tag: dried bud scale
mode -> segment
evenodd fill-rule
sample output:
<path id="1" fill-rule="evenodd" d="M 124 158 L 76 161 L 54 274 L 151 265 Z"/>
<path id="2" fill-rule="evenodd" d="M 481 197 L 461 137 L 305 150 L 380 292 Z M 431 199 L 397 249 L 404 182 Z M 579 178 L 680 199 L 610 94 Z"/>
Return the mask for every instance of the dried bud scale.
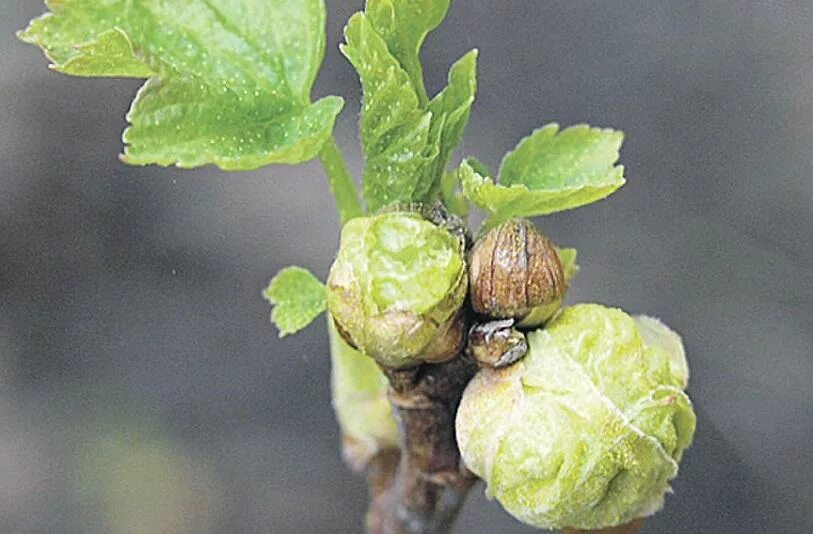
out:
<path id="1" fill-rule="evenodd" d="M 480 365 L 497 369 L 511 365 L 523 357 L 527 350 L 527 341 L 524 334 L 513 327 L 514 323 L 512 318 L 476 324 L 470 329 L 468 339 L 467 354 Z"/>
<path id="2" fill-rule="evenodd" d="M 566 289 L 565 273 L 555 247 L 530 221 L 522 219 L 512 219 L 492 229 L 479 239 L 472 249 L 469 258 L 471 307 L 479 314 L 495 318 L 514 318 L 523 327 L 537 326 L 551 317 L 561 305 Z"/>

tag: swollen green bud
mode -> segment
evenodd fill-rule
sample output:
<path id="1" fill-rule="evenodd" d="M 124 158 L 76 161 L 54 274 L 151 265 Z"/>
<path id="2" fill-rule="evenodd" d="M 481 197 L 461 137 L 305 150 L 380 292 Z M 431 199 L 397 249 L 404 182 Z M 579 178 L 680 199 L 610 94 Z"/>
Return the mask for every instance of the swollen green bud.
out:
<path id="1" fill-rule="evenodd" d="M 691 443 L 695 427 L 695 415 L 684 389 L 688 373 L 680 337 L 655 319 L 633 318 L 622 311 L 586 303 L 563 310 L 543 329 L 528 334 L 529 349 L 524 358 L 506 369 L 481 369 L 465 390 L 456 418 L 457 439 L 465 465 L 488 483 L 487 491 L 514 517 L 536 527 L 554 529 L 566 527 L 597 529 L 626 523 L 637 517 L 650 515 L 660 508 L 670 479 L 676 476 L 682 453 Z"/>
<path id="2" fill-rule="evenodd" d="M 329 327 L 331 358 L 332 403 L 341 429 L 344 459 L 356 470 L 363 470 L 371 458 L 381 449 L 398 447 L 398 431 L 389 401 L 387 397 L 388 381 L 375 362 L 348 345 L 336 330 L 333 321 L 329 317 Z"/>
<path id="3" fill-rule="evenodd" d="M 479 239 L 470 253 L 470 287 L 472 307 L 477 313 L 494 318 L 514 318 L 521 327 L 538 326 L 550 318 L 561 306 L 566 289 L 566 278 L 562 263 L 554 246 L 530 221 L 523 219 L 513 219 L 493 228 Z"/>
<path id="4" fill-rule="evenodd" d="M 348 342 L 386 367 L 401 368 L 417 365 L 423 361 L 438 362 L 448 360 L 459 352 L 466 332 L 461 309 L 466 294 L 467 280 L 463 240 L 412 212 L 391 212 L 351 220 L 343 228 L 338 255 L 332 266 L 328 280 L 327 306 L 342 334 Z"/>

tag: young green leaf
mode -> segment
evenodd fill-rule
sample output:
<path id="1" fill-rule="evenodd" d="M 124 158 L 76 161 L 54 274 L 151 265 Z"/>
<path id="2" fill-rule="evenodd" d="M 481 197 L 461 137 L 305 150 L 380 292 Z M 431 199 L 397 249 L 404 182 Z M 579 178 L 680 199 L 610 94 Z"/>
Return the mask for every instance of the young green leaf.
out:
<path id="1" fill-rule="evenodd" d="M 78 76 L 106 76 L 148 78 L 127 116 L 131 125 L 124 134 L 126 146 L 122 160 L 134 164 L 159 164 L 192 167 L 213 163 L 226 170 L 252 169 L 270 163 L 297 163 L 314 158 L 332 131 L 335 119 L 344 104 L 339 97 L 327 97 L 311 104 L 309 94 L 325 52 L 325 10 L 323 0 L 192 0 L 184 2 L 109 0 L 52 0 L 46 3 L 52 11 L 33 21 L 19 36 L 24 41 L 42 47 L 56 70 Z"/>
<path id="2" fill-rule="evenodd" d="M 465 163 L 472 168 L 474 172 L 482 176 L 487 177 L 494 176 L 491 170 L 483 162 L 479 160 L 475 157 L 468 157 L 465 159 Z"/>
<path id="3" fill-rule="evenodd" d="M 459 184 L 457 171 L 445 172 L 441 181 L 441 185 L 440 196 L 444 205 L 449 212 L 459 217 L 464 219 L 468 216 L 470 209 L 468 201 L 458 189 Z"/>
<path id="4" fill-rule="evenodd" d="M 439 152 L 432 173 L 442 176 L 448 164 L 450 156 L 460 143 L 470 115 L 471 108 L 475 99 L 477 87 L 476 74 L 478 51 L 474 49 L 466 54 L 452 66 L 449 72 L 447 86 L 429 103 L 429 108 L 433 115 L 433 125 L 441 129 Z M 439 184 L 439 180 L 434 183 Z"/>
<path id="5" fill-rule="evenodd" d="M 459 171 L 464 194 L 471 202 L 487 211 L 493 220 L 502 220 L 512 217 L 529 217 L 553 213 L 586 205 L 608 196 L 624 184 L 623 166 L 615 166 L 624 134 L 613 130 L 593 128 L 585 125 L 574 126 L 559 132 L 559 125 L 551 124 L 535 131 L 506 156 L 502 162 L 498 184 L 477 172 L 470 163 L 464 162 Z"/>
<path id="6" fill-rule="evenodd" d="M 263 293 L 264 298 L 274 305 L 271 318 L 279 330 L 280 337 L 297 332 L 307 326 L 326 309 L 326 288 L 315 276 L 305 269 L 297 267 L 289 267 L 280 271 L 272 280 Z"/>
<path id="7" fill-rule="evenodd" d="M 370 210 L 374 211 L 393 202 L 409 202 L 422 200 L 418 191 L 432 187 L 421 183 L 425 179 L 420 169 L 438 154 L 432 152 L 430 137 L 431 113 L 421 108 L 418 96 L 407 74 L 389 51 L 385 41 L 376 32 L 365 13 L 356 13 L 349 21 L 345 29 L 345 42 L 341 50 L 358 72 L 364 95 L 360 129 L 362 144 L 366 158 L 364 174 L 364 195 Z"/>
<path id="8" fill-rule="evenodd" d="M 593 186 L 608 183 L 616 183 L 614 163 L 619 159 L 619 150 L 623 140 L 623 133 L 609 129 L 593 128 L 587 125 L 576 125 L 560 131 L 558 124 L 549 124 L 535 131 L 520 142 L 518 146 L 503 159 L 499 173 L 500 183 L 505 185 L 522 184 L 534 189 L 541 185 L 547 188 L 573 188 L 581 186 Z"/>
<path id="9" fill-rule="evenodd" d="M 451 0 L 366 0 L 365 12 L 376 31 L 384 40 L 390 52 L 408 75 L 423 107 L 427 104 L 428 98 L 424 84 L 422 69 L 419 55 L 421 46 L 428 33 L 439 26 L 447 14 Z"/>
<path id="10" fill-rule="evenodd" d="M 435 199 L 440 192 L 442 177 L 450 155 L 460 141 L 476 93 L 476 51 L 472 51 L 459 60 L 450 70 L 448 86 L 430 102 L 425 96 L 418 58 L 419 47 L 427 32 L 439 24 L 448 9 L 448 2 L 431 3 L 423 12 L 417 8 L 427 2 L 405 2 L 401 0 L 369 0 L 366 12 L 353 15 L 345 29 L 346 42 L 341 50 L 359 73 L 364 95 L 361 122 L 361 138 L 367 164 L 364 173 L 364 195 L 370 209 L 374 211 L 394 202 L 427 202 Z M 417 69 L 407 70 L 408 65 L 417 65 Z"/>
<path id="11" fill-rule="evenodd" d="M 566 283 L 569 285 L 571 281 L 576 275 L 580 269 L 577 263 L 577 250 L 573 248 L 562 248 L 556 247 L 556 250 L 563 268 Z"/>

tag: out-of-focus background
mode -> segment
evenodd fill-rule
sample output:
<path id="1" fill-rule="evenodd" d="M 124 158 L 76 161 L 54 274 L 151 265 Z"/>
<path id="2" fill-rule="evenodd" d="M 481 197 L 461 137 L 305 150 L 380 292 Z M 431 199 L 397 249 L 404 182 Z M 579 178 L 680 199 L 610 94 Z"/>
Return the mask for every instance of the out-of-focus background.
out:
<path id="1" fill-rule="evenodd" d="M 321 320 L 299 336 L 278 340 L 259 292 L 280 267 L 299 263 L 325 276 L 337 244 L 338 224 L 320 167 L 314 164 L 231 174 L 208 168 L 193 171 L 126 167 L 117 160 L 124 114 L 139 82 L 77 79 L 49 72 L 41 52 L 16 41 L 13 32 L 45 9 L 37 0 L 6 0 L 0 10 L 0 533 L 358 533 L 366 504 L 365 484 L 342 465 L 330 402 L 326 330 Z M 471 47 L 480 47 L 480 91 L 462 151 L 496 167 L 502 155 L 535 127 L 550 121 L 618 127 L 627 133 L 623 156 L 629 184 L 605 202 L 538 221 L 555 242 L 579 248 L 582 270 L 570 294 L 571 301 L 597 301 L 660 317 L 684 335 L 693 374 L 689 390 L 699 413 L 698 433 L 665 507 L 643 530 L 652 533 L 813 533 L 813 61 L 813 4 L 809 1 L 481 1 L 456 2 L 445 25 L 428 39 L 424 55 L 429 88 L 439 90 L 450 64 Z M 348 97 L 336 131 L 357 175 L 361 165 L 355 130 L 360 93 L 355 74 L 337 51 L 342 24 L 362 1 L 329 2 L 328 53 L 316 92 Z M 531 533 L 485 498 L 480 486 L 471 493 L 456 533 Z"/>

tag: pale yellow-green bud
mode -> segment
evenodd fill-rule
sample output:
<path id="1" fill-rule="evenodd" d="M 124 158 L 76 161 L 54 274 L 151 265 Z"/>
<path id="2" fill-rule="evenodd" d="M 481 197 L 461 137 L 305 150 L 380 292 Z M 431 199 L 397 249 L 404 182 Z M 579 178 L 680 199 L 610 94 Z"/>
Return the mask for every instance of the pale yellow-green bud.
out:
<path id="1" fill-rule="evenodd" d="M 682 452 L 691 444 L 696 420 L 690 401 L 683 391 L 689 374 L 680 338 L 656 319 L 631 317 L 622 311 L 588 303 L 563 310 L 543 329 L 528 334 L 529 349 L 523 359 L 505 369 L 482 368 L 466 389 L 456 419 L 457 440 L 466 465 L 487 483 L 487 493 L 518 519 L 536 527 L 552 529 L 569 528 L 596 529 L 623 524 L 635 518 L 650 515 L 660 508 L 670 480 L 676 475 Z"/>
<path id="2" fill-rule="evenodd" d="M 440 362 L 454 357 L 463 345 L 466 326 L 460 314 L 467 290 L 466 266 L 463 240 L 415 213 L 396 211 L 351 220 L 343 227 L 339 251 L 328 278 L 327 306 L 341 333 L 350 344 L 388 368 L 404 368 L 424 362 Z"/>

